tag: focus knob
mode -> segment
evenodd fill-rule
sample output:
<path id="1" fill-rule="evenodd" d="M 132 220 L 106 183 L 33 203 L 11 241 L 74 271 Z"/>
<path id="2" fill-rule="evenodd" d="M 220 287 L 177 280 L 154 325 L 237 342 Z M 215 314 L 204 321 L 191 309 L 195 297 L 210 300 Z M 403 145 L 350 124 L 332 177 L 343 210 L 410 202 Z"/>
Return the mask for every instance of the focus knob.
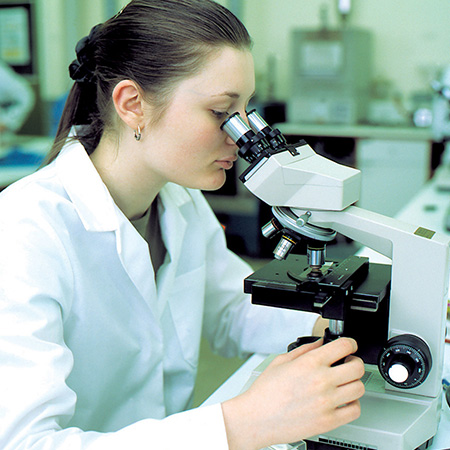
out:
<path id="1" fill-rule="evenodd" d="M 425 381 L 432 367 L 432 362 L 431 353 L 427 344 L 419 337 L 412 335 L 400 335 L 389 340 L 379 356 L 378 365 L 381 374 L 388 383 L 396 387 L 406 389 L 417 387 Z"/>
<path id="2" fill-rule="evenodd" d="M 397 364 L 394 364 L 389 368 L 388 373 L 390 379 L 397 383 L 404 383 L 409 377 L 411 373 L 411 372 L 410 368 L 405 365 L 400 363 L 395 363 Z"/>

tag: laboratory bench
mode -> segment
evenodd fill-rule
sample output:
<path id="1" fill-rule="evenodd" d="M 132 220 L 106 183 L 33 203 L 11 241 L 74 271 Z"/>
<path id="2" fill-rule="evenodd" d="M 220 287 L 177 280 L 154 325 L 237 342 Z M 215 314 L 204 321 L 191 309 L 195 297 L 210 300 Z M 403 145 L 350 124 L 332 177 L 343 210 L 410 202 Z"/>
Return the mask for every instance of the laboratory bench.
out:
<path id="1" fill-rule="evenodd" d="M 410 126 L 387 126 L 359 124 L 349 125 L 317 124 L 283 122 L 273 125 L 286 135 L 294 135 L 332 137 L 348 137 L 358 139 L 404 140 L 405 141 L 415 140 L 424 141 L 432 141 L 431 128 L 422 128 Z"/>

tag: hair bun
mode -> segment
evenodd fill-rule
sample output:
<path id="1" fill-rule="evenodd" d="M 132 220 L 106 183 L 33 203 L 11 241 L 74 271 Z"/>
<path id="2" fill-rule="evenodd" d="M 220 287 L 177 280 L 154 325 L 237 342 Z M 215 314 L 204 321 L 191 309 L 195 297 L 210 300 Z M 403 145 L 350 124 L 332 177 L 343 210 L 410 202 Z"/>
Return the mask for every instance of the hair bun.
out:
<path id="1" fill-rule="evenodd" d="M 77 57 L 69 66 L 69 76 L 75 81 L 79 83 L 89 83 L 94 79 L 95 75 L 96 62 L 95 61 L 95 42 L 101 23 L 92 28 L 88 36 L 86 36 L 79 40 L 75 49 Z"/>

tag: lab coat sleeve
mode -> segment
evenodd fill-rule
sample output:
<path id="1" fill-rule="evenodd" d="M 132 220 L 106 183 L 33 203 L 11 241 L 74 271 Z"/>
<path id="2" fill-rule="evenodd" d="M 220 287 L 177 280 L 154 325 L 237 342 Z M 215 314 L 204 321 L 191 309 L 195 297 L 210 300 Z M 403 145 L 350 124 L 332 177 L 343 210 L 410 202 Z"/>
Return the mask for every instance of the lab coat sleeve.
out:
<path id="1" fill-rule="evenodd" d="M 66 427 L 76 407 L 76 395 L 65 383 L 73 365 L 73 358 L 70 349 L 65 345 L 63 329 L 65 316 L 72 306 L 73 280 L 70 263 L 56 233 L 42 221 L 38 227 L 28 218 L 25 223 L 3 224 L 0 216 L 0 419 L 0 449 L 5 450 L 115 450 L 129 448 L 134 450 L 169 449 L 178 448 L 208 450 L 212 448 L 223 450 L 228 449 L 224 424 L 220 405 L 196 409 L 160 420 L 146 419 L 111 433 L 101 433 Z"/>
<path id="2" fill-rule="evenodd" d="M 253 305 L 249 295 L 243 293 L 243 279 L 253 272 L 250 266 L 235 254 L 227 249 L 224 231 L 204 199 L 202 217 L 208 217 L 209 238 L 207 256 L 207 282 L 205 311 L 203 332 L 209 341 L 213 351 L 227 357 L 235 356 L 246 357 L 253 353 L 282 353 L 286 351 L 288 344 L 294 341 L 300 336 L 310 336 L 319 315 L 310 313 L 257 305 Z"/>
<path id="3" fill-rule="evenodd" d="M 23 124 L 34 106 L 35 98 L 33 91 L 27 80 L 17 74 L 7 65 L 0 63 L 0 126 L 2 125 L 11 131 L 17 131 Z"/>

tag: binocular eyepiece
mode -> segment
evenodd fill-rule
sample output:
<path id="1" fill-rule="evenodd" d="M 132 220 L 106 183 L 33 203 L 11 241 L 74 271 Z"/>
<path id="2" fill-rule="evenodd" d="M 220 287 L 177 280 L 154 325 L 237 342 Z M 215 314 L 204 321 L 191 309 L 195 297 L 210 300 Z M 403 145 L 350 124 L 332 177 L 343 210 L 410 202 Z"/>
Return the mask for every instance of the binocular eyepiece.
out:
<path id="1" fill-rule="evenodd" d="M 265 156 L 268 156 L 281 147 L 286 145 L 286 140 L 278 129 L 272 129 L 258 113 L 254 108 L 251 112 L 246 113 L 249 125 L 244 121 L 238 112 L 231 115 L 222 123 L 221 127 L 238 146 L 239 148 L 238 154 L 247 161 L 251 163 Z"/>

